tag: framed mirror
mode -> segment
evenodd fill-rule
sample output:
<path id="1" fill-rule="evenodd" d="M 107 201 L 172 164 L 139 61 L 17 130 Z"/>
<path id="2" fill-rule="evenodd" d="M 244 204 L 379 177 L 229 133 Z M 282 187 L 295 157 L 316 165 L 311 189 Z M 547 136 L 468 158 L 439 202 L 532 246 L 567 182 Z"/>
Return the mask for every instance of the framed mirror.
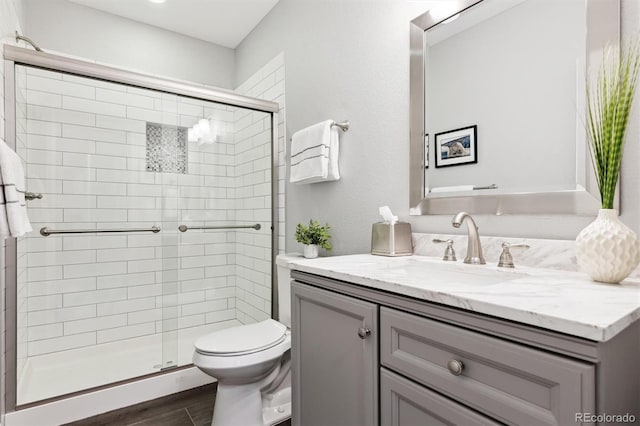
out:
<path id="1" fill-rule="evenodd" d="M 462 211 L 479 214 L 564 214 L 595 215 L 600 207 L 599 196 L 586 142 L 585 119 L 586 69 L 597 69 L 605 45 L 619 42 L 620 0 L 450 0 L 439 4 L 411 22 L 410 95 L 410 213 L 414 215 L 433 214 L 451 214 Z"/>

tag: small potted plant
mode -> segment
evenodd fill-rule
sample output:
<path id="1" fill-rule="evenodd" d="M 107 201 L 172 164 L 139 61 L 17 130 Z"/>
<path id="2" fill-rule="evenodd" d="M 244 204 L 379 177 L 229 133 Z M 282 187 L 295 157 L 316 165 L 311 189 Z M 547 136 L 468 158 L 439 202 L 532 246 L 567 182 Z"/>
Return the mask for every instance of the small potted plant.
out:
<path id="1" fill-rule="evenodd" d="M 330 226 L 327 224 L 321 225 L 316 221 L 312 219 L 307 227 L 301 223 L 297 225 L 295 235 L 296 241 L 304 245 L 304 258 L 314 258 L 318 257 L 318 247 L 328 250 L 332 249 L 331 243 L 329 241 L 331 237 L 329 232 Z"/>

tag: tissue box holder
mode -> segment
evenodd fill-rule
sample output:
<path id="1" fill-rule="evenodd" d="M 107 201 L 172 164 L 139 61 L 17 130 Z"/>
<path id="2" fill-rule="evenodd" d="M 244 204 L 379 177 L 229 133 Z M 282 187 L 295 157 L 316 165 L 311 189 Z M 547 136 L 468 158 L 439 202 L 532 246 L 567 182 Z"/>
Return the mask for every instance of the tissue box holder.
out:
<path id="1" fill-rule="evenodd" d="M 386 222 L 373 223 L 372 230 L 371 254 L 375 255 L 390 256 L 405 256 L 413 254 L 413 250 L 411 232 L 411 224 L 404 222 L 396 222 L 393 226 Z"/>

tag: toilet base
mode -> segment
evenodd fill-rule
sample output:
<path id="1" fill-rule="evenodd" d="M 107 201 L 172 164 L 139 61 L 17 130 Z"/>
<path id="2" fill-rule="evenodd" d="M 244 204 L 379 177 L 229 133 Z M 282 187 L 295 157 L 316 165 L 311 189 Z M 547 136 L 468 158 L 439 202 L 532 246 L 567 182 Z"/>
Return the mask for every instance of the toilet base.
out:
<path id="1" fill-rule="evenodd" d="M 273 394 L 263 395 L 262 401 L 263 407 L 262 412 L 264 426 L 274 426 L 286 420 L 291 417 L 291 388 L 287 387 L 279 390 Z"/>
<path id="2" fill-rule="evenodd" d="M 284 370 L 281 365 L 276 366 L 267 376 L 257 383 L 250 383 L 245 385 L 218 383 L 216 398 L 212 422 L 212 426 L 273 426 L 291 417 L 291 381 L 289 363 L 285 361 Z M 283 375 L 279 375 L 281 371 Z"/>
<path id="3" fill-rule="evenodd" d="M 219 382 L 217 390 L 214 411 L 212 421 L 212 426 L 263 426 L 262 411 L 262 400 L 261 395 L 255 384 L 239 385 L 226 385 Z"/>
<path id="4" fill-rule="evenodd" d="M 273 393 L 263 394 L 256 390 L 255 385 L 234 386 L 226 386 L 219 383 L 216 398 L 212 426 L 274 426 L 291 417 L 291 387 L 282 388 Z"/>

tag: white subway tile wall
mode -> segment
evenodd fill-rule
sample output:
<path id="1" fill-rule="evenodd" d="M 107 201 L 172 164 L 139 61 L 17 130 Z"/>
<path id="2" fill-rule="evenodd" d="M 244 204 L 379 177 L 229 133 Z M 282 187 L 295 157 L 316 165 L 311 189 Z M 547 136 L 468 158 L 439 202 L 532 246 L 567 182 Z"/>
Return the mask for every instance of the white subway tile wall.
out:
<path id="1" fill-rule="evenodd" d="M 18 70 L 18 150 L 25 160 L 29 190 L 43 193 L 44 198 L 29 203 L 34 232 L 19 242 L 19 353 L 21 365 L 29 357 L 234 319 L 250 322 L 271 317 L 271 129 L 270 115 L 197 100 L 25 67 Z M 191 127 L 202 117 L 211 118 L 218 135 L 214 144 L 188 143 L 187 174 L 146 171 L 146 121 L 163 125 Z M 44 226 L 54 229 L 79 229 L 147 227 L 161 226 L 161 234 L 133 233 L 41 236 L 37 231 Z M 238 223 L 261 224 L 261 231 L 178 231 L 178 225 L 226 225 Z M 284 93 L 283 81 L 276 93 Z"/>
<path id="2" fill-rule="evenodd" d="M 271 157 L 267 154 L 271 147 L 270 126 L 269 119 L 254 112 L 243 110 L 236 110 L 235 115 L 236 141 L 235 192 L 238 220 L 263 222 L 268 220 L 270 213 L 271 195 Z M 271 252 L 270 235 L 248 231 L 236 233 L 236 300 L 236 318 L 244 323 L 267 318 L 270 312 L 271 296 L 271 267 L 270 258 Z M 238 87 L 235 91 L 240 94 L 277 102 L 280 106 L 278 114 L 278 159 L 278 241 L 279 253 L 284 253 L 285 241 L 285 134 L 285 68 L 284 53 L 280 53 Z"/>

